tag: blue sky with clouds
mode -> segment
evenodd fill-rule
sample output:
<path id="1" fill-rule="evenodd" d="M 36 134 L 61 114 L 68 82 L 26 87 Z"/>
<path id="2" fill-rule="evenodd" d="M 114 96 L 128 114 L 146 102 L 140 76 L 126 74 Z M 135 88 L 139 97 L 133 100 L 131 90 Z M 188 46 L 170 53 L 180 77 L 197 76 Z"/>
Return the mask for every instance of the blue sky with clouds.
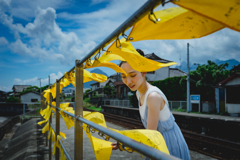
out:
<path id="1" fill-rule="evenodd" d="M 56 79 L 61 77 L 64 73 L 73 67 L 76 59 L 80 59 L 90 52 L 93 48 L 103 40 L 110 34 L 140 7 L 147 1 L 145 0 L 57 0 L 0 0 L 0 74 L 1 78 L 0 83 L 0 90 L 10 91 L 13 85 L 20 84 L 39 86 L 39 78 L 42 78 L 42 85 L 48 84 L 48 74 L 51 78 L 51 83 L 54 83 Z M 151 53 L 153 52 L 162 58 L 174 61 L 180 64 L 180 59 L 186 61 L 187 43 L 190 42 L 190 61 L 193 63 L 205 63 L 209 60 L 213 60 L 218 59 L 222 60 L 235 59 L 240 61 L 240 33 L 229 29 L 224 29 L 211 35 L 199 39 L 189 40 L 163 40 L 132 42 L 134 48 L 140 48 L 146 53 Z M 109 75 L 116 73 L 113 70 L 104 68 L 104 71 Z M 164 8 L 174 7 L 175 5 L 168 3 Z M 160 5 L 156 10 L 163 9 Z"/>

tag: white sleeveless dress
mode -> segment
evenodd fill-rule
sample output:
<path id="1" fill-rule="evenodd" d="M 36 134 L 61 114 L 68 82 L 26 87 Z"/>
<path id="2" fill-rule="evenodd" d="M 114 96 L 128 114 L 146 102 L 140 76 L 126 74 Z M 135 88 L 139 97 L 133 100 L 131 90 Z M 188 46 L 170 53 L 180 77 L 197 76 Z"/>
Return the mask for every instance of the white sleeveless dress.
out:
<path id="1" fill-rule="evenodd" d="M 139 110 L 142 122 L 145 128 L 147 128 L 147 127 L 148 107 L 146 106 L 147 102 L 147 98 L 150 92 L 156 92 L 160 94 L 165 101 L 165 105 L 163 109 L 159 112 L 161 117 L 162 113 L 167 114 L 170 112 L 169 116 L 164 116 L 164 120 L 161 118 L 159 118 L 158 126 L 157 129 L 162 135 L 163 136 L 167 146 L 170 154 L 181 159 L 188 160 L 190 160 L 190 155 L 188 147 L 180 129 L 176 123 L 174 118 L 173 116 L 169 109 L 169 105 L 166 97 L 160 89 L 154 86 L 153 86 L 148 89 L 148 90 L 145 95 L 144 103 L 143 103 L 141 107 L 139 104 Z M 137 90 L 137 97 L 139 101 L 139 94 Z M 167 110 L 168 108 L 169 112 L 167 112 L 166 108 Z"/>

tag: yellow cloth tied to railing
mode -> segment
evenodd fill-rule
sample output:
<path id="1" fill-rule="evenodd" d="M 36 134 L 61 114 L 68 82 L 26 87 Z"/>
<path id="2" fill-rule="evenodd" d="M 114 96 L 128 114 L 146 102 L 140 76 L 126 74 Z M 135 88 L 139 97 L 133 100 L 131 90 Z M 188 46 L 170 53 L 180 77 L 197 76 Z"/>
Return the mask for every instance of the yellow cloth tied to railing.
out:
<path id="1" fill-rule="evenodd" d="M 153 40 L 157 40 L 157 39 L 161 40 L 176 39 L 186 39 L 199 38 L 208 35 L 224 28 L 225 26 L 220 23 L 209 18 L 188 10 L 180 7 L 174 7 L 166 9 L 157 11 L 154 12 L 155 16 L 151 15 L 150 17 L 153 21 L 149 20 L 149 15 L 147 15 L 135 24 L 134 25 L 128 37 L 133 39 L 130 41 Z M 194 3 L 200 3 L 196 1 L 190 1 Z M 217 8 L 212 6 L 211 6 L 211 8 Z"/>
<path id="2" fill-rule="evenodd" d="M 199 1 L 193 0 L 173 0 L 172 2 L 182 7 L 197 13 L 204 16 L 221 23 L 229 28 L 234 29 L 232 30 L 240 31 L 240 1 L 238 0 L 203 0 Z"/>
<path id="3" fill-rule="evenodd" d="M 84 81 L 83 83 L 90 81 L 104 82 L 108 79 L 107 78 L 105 75 L 94 73 L 90 73 L 89 71 L 85 70 L 84 71 L 84 75 L 83 77 Z M 75 88 L 75 73 L 70 73 L 72 74 L 68 73 L 70 74 L 65 73 L 64 77 L 60 80 L 60 94 L 62 90 L 62 88 L 63 88 L 67 86 L 71 83 Z M 46 102 L 49 103 L 50 101 L 49 96 L 51 92 L 53 100 L 55 97 L 56 99 L 56 83 L 54 83 L 51 87 L 50 89 L 47 89 L 43 91 L 44 93 L 45 91 L 44 96 L 46 99 L 45 103 Z"/>
<path id="4" fill-rule="evenodd" d="M 130 42 L 126 42 L 126 39 L 124 38 L 117 42 L 118 40 L 115 41 L 108 49 L 109 52 L 106 54 L 111 55 L 116 55 L 121 57 L 126 61 L 127 61 L 132 68 L 137 71 L 142 72 L 149 72 L 154 71 L 160 68 L 165 67 L 176 64 L 175 62 L 163 63 L 157 62 L 153 60 L 148 59 L 140 55 L 135 49 Z M 116 42 L 119 43 L 121 43 L 116 46 Z M 121 44 L 121 48 L 120 46 Z"/>
<path id="5" fill-rule="evenodd" d="M 111 142 L 100 139 L 95 137 L 91 135 L 91 131 L 90 130 L 87 126 L 88 125 L 84 124 L 82 126 L 90 141 L 96 158 L 98 160 L 105 160 L 110 159 L 111 154 L 112 150 Z M 104 117 L 101 113 L 97 112 L 93 112 L 91 113 L 83 111 L 84 114 L 83 117 L 84 118 L 95 123 L 104 127 L 106 127 L 106 123 Z M 93 129 L 93 130 L 97 131 L 94 129 Z"/>

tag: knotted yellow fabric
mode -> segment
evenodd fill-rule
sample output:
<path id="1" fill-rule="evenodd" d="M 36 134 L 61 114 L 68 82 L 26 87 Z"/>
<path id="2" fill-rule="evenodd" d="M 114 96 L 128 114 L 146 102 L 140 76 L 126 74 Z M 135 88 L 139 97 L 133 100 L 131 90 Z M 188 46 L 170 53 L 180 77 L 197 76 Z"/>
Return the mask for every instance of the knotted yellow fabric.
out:
<path id="1" fill-rule="evenodd" d="M 155 23 L 151 21 L 147 15 L 134 25 L 129 35 L 133 40 L 132 41 L 150 40 L 163 39 L 167 40 L 168 39 L 186 39 L 199 38 L 208 35 L 226 27 L 220 23 L 208 18 L 208 17 L 203 16 L 196 13 L 180 7 L 174 7 L 154 12 L 156 18 L 152 15 L 149 17 L 156 22 Z M 157 17 L 160 21 L 155 21 Z M 196 1 L 195 3 L 200 3 Z M 214 8 L 216 7 L 211 7 Z"/>
<path id="2" fill-rule="evenodd" d="M 137 71 L 142 72 L 149 72 L 154 71 L 160 68 L 165 67 L 177 64 L 174 62 L 164 63 L 160 63 L 146 58 L 140 55 L 131 44 L 130 42 L 126 42 L 126 39 L 124 38 L 120 40 L 120 43 L 121 47 L 119 46 L 118 48 L 116 45 L 116 40 L 108 49 L 109 52 L 106 53 L 109 55 L 116 55 L 121 57 L 126 61 L 127 61 L 132 68 Z"/>
<path id="3" fill-rule="evenodd" d="M 232 30 L 240 31 L 240 1 L 238 0 L 226 0 L 228 1 L 221 0 L 223 1 L 215 0 L 203 0 L 199 1 L 187 0 L 174 0 L 173 3 L 204 16 L 221 23 L 229 28 L 234 29 Z"/>
<path id="4" fill-rule="evenodd" d="M 108 79 L 107 78 L 106 76 L 101 74 L 92 73 L 88 72 L 90 71 L 84 70 L 84 78 L 83 83 L 90 81 L 103 82 L 104 82 Z M 75 74 L 74 75 L 75 77 Z"/>
<path id="5" fill-rule="evenodd" d="M 75 88 L 75 76 L 74 78 L 73 73 L 68 73 L 66 71 L 64 76 Z"/>
<path id="6" fill-rule="evenodd" d="M 42 92 L 44 92 L 44 96 L 46 100 L 45 102 L 49 103 L 50 99 L 50 96 L 49 96 L 51 92 L 51 90 L 49 89 L 47 89 Z"/>
<path id="7" fill-rule="evenodd" d="M 43 126 L 42 133 L 44 133 L 49 130 L 49 123 L 48 121 L 44 127 Z"/>

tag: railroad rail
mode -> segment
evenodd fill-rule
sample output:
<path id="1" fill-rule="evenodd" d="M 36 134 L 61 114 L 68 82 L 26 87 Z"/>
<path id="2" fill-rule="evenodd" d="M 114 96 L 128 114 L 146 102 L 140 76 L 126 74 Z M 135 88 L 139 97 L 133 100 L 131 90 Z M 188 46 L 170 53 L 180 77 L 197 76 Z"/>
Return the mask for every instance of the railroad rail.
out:
<path id="1" fill-rule="evenodd" d="M 240 143 L 238 143 L 226 140 L 216 138 L 193 132 L 187 130 L 181 129 L 181 130 L 190 150 L 193 150 L 206 155 L 222 160 L 240 160 Z M 106 120 L 106 121 L 111 122 L 124 127 L 131 129 L 143 129 L 144 127 L 142 124 L 141 120 L 139 120 L 131 118 L 113 114 L 104 112 L 100 112 L 105 115 L 104 116 Z M 84 108 L 84 110 L 93 111 L 88 109 Z"/>

